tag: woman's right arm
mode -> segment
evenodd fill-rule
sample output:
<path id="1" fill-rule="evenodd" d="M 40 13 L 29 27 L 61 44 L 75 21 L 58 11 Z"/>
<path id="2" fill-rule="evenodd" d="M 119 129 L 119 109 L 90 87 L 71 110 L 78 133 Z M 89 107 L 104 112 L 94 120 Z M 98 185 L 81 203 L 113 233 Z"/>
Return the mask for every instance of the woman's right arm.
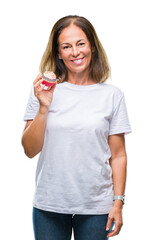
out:
<path id="1" fill-rule="evenodd" d="M 39 74 L 34 82 L 34 89 L 35 95 L 38 99 L 40 104 L 39 110 L 36 116 L 33 120 L 28 120 L 24 129 L 22 137 L 22 143 L 24 150 L 25 154 L 30 158 L 32 158 L 40 152 L 43 146 L 45 131 L 48 112 L 49 107 L 52 101 L 53 96 L 53 92 L 56 86 L 56 84 L 49 90 L 43 90 L 44 86 L 41 86 L 42 81 L 41 74 Z"/>

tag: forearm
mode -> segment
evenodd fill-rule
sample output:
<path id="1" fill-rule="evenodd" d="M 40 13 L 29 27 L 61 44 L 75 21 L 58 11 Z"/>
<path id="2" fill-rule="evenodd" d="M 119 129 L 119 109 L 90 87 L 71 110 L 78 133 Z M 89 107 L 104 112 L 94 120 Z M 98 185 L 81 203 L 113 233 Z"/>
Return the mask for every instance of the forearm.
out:
<path id="1" fill-rule="evenodd" d="M 39 109 L 39 111 L 35 118 L 32 122 L 25 130 L 23 133 L 22 139 L 22 143 L 25 153 L 29 158 L 32 158 L 36 155 L 42 150 L 44 139 L 46 124 L 46 122 L 48 111 L 47 111 L 43 109 Z"/>
<path id="2" fill-rule="evenodd" d="M 126 178 L 127 162 L 127 156 L 125 155 L 123 156 L 112 159 L 110 159 L 110 163 L 112 170 L 113 183 L 114 191 L 114 195 L 124 195 L 126 182 Z M 114 206 L 117 206 L 122 207 L 122 202 L 119 200 L 115 200 L 114 202 Z"/>
<path id="3" fill-rule="evenodd" d="M 111 151 L 110 165 L 112 169 L 112 174 L 114 191 L 114 195 L 123 195 L 125 191 L 126 176 L 127 162 L 127 158 L 126 154 L 125 145 L 124 134 L 122 133 L 123 134 L 118 134 L 109 136 L 109 144 Z M 115 223 L 115 227 L 107 236 L 108 238 L 117 235 L 120 231 L 121 228 L 123 224 L 122 215 L 122 210 L 123 202 L 120 200 L 116 200 L 115 199 L 113 208 L 110 210 L 106 227 L 107 232 L 111 227 L 113 221 Z"/>

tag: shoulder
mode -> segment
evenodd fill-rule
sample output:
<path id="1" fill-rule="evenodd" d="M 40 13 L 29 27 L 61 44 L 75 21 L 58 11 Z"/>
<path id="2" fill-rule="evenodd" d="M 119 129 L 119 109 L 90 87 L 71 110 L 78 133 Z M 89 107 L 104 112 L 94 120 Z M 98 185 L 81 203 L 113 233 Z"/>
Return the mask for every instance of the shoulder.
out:
<path id="1" fill-rule="evenodd" d="M 100 83 L 100 87 L 104 89 L 103 90 L 109 93 L 110 94 L 121 96 L 125 95 L 124 94 L 122 90 L 116 86 L 108 83 Z"/>
<path id="2" fill-rule="evenodd" d="M 122 100 L 124 98 L 124 94 L 122 90 L 116 86 L 108 83 L 100 83 L 100 88 L 104 90 L 102 92 L 103 96 L 105 96 L 108 102 L 112 102 L 111 103 L 114 107 L 118 105 Z"/>
<path id="3" fill-rule="evenodd" d="M 108 83 L 100 83 L 100 88 L 103 89 L 104 94 L 108 94 L 110 97 L 121 98 L 125 95 L 124 94 L 122 90 L 116 86 L 112 84 Z"/>

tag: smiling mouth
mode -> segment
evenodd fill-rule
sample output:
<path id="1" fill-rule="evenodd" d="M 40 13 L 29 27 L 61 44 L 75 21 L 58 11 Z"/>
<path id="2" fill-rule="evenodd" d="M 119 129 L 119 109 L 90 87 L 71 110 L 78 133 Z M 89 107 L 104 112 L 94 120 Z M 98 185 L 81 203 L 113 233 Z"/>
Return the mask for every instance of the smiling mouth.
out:
<path id="1" fill-rule="evenodd" d="M 75 64 L 79 64 L 82 63 L 82 62 L 84 58 L 85 57 L 82 58 L 70 60 Z"/>

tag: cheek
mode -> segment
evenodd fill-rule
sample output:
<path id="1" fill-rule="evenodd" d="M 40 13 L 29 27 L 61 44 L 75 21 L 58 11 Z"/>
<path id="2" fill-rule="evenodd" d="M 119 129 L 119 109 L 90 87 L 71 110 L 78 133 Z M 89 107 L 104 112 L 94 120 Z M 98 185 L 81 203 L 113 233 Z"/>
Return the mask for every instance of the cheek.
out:
<path id="1" fill-rule="evenodd" d="M 61 50 L 59 55 L 61 59 L 65 60 L 66 59 L 67 59 L 69 54 L 64 52 L 64 51 Z"/>
<path id="2" fill-rule="evenodd" d="M 89 57 L 90 55 L 91 57 L 91 51 L 90 47 L 88 47 L 83 50 L 83 51 L 85 55 Z"/>
<path id="3" fill-rule="evenodd" d="M 89 61 L 91 60 L 91 50 L 90 52 L 89 50 L 85 52 L 85 54 Z"/>

